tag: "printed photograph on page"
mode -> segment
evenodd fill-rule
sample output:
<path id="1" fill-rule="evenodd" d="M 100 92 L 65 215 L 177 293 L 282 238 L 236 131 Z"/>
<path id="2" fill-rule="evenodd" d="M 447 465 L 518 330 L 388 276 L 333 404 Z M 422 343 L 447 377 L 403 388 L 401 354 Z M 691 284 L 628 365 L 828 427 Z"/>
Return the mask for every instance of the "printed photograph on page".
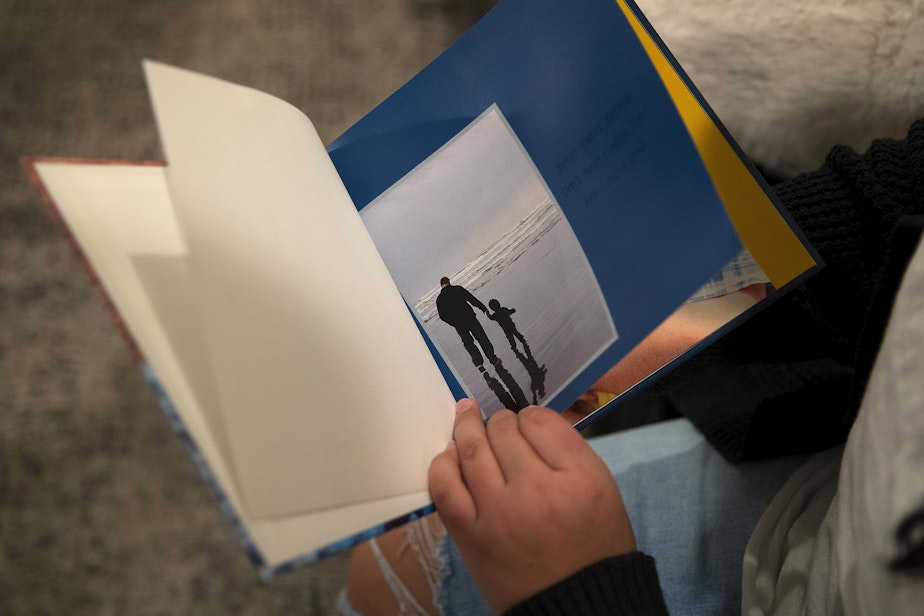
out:
<path id="1" fill-rule="evenodd" d="M 616 327 L 582 248 L 547 185 L 497 106 L 493 106 L 360 212 L 401 293 L 467 395 L 478 400 L 486 417 L 502 408 L 517 410 L 531 404 L 545 404 L 617 338 Z"/>

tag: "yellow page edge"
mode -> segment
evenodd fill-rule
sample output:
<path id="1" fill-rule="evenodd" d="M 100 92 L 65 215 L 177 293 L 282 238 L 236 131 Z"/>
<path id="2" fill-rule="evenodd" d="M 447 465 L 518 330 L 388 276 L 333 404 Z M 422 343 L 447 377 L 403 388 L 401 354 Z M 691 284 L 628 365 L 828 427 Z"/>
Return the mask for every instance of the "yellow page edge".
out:
<path id="1" fill-rule="evenodd" d="M 723 204 L 744 245 L 752 254 L 775 287 L 780 288 L 806 272 L 818 263 L 765 192 L 719 128 L 707 113 L 633 10 L 622 0 L 616 0 L 656 68 L 693 140 Z"/>

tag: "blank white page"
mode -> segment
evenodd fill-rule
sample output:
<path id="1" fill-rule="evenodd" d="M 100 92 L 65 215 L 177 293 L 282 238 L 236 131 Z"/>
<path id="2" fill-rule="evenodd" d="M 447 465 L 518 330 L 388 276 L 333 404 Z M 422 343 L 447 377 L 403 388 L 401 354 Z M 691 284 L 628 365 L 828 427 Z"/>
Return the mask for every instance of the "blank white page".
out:
<path id="1" fill-rule="evenodd" d="M 203 348 L 194 288 L 185 263 L 186 252 L 173 216 L 163 167 L 114 164 L 93 164 L 57 161 L 37 162 L 35 169 L 68 228 L 182 420 L 213 476 L 228 498 L 238 518 L 269 565 L 277 565 L 426 505 L 429 501 L 426 489 L 398 496 L 307 513 L 256 520 L 245 511 L 230 462 L 224 453 L 222 416 L 209 394 L 210 367 L 202 362 Z M 191 386 L 190 377 L 202 381 Z"/>
<path id="2" fill-rule="evenodd" d="M 168 164 L 167 178 L 176 217 L 185 239 L 207 346 L 234 467 L 248 512 L 255 517 L 273 517 L 425 491 L 428 461 L 444 447 L 451 434 L 453 398 L 309 120 L 294 108 L 270 95 L 150 61 L 145 67 Z"/>

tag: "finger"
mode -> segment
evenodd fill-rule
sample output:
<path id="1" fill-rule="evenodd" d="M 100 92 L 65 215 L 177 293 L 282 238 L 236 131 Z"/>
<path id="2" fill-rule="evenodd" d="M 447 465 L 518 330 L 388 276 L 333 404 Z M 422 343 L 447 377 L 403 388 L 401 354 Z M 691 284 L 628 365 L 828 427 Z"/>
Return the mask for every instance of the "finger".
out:
<path id="1" fill-rule="evenodd" d="M 507 484 L 517 481 L 521 477 L 533 477 L 546 465 L 520 431 L 518 415 L 508 410 L 502 410 L 493 414 L 486 424 L 486 432 L 496 459 Z"/>
<path id="2" fill-rule="evenodd" d="M 473 499 L 462 477 L 457 448 L 453 441 L 447 447 L 445 451 L 437 455 L 431 462 L 428 473 L 428 481 L 430 496 L 439 513 L 450 526 L 455 526 L 473 520 L 477 517 L 477 510 Z"/>
<path id="3" fill-rule="evenodd" d="M 476 504 L 490 502 L 504 485 L 504 478 L 487 437 L 484 423 L 477 403 L 472 400 L 459 401 L 454 427 L 454 438 L 462 477 Z"/>
<path id="4" fill-rule="evenodd" d="M 532 406 L 522 410 L 519 414 L 520 432 L 539 457 L 549 466 L 557 470 L 576 467 L 582 460 L 582 456 L 593 451 L 584 439 L 565 418 L 548 408 Z"/>

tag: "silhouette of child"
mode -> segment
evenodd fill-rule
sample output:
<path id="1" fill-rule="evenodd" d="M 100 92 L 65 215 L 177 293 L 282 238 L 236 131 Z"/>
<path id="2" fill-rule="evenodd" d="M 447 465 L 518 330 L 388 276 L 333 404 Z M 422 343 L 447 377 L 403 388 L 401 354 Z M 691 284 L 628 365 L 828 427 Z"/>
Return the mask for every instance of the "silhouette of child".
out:
<path id="1" fill-rule="evenodd" d="M 517 311 L 512 308 L 502 307 L 497 299 L 492 299 L 487 303 L 492 312 L 487 316 L 499 324 L 504 332 L 512 349 L 516 351 L 516 339 L 520 339 L 525 351 L 529 352 L 529 348 L 524 336 L 517 329 L 511 317 Z"/>

